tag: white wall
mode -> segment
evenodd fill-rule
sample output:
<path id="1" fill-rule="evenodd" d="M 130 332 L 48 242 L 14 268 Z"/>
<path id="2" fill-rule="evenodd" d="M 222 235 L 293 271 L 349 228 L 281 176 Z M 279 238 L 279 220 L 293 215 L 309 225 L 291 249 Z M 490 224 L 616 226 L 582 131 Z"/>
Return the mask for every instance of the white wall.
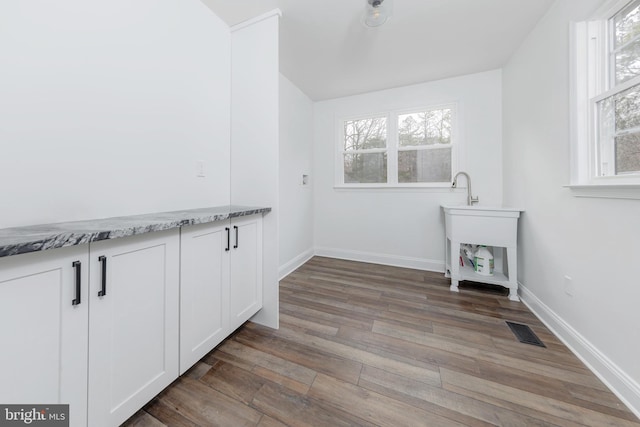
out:
<path id="1" fill-rule="evenodd" d="M 281 278 L 295 269 L 313 255 L 313 194 L 312 189 L 313 117 L 313 104 L 311 100 L 285 77 L 281 73 L 280 78 L 280 205 L 280 262 L 279 277 Z M 302 174 L 309 175 L 309 185 L 302 186 Z"/>
<path id="2" fill-rule="evenodd" d="M 503 70 L 503 78 L 505 202 L 523 205 L 526 210 L 520 220 L 520 260 L 519 279 L 523 286 L 523 299 L 629 404 L 640 414 L 640 340 L 640 315 L 638 310 L 640 266 L 640 200 L 625 200 L 576 198 L 569 189 L 562 188 L 569 182 L 569 22 L 583 20 L 603 1 L 596 0 L 558 0 Z M 564 275 L 573 277 L 574 295 L 570 297 L 564 290 Z"/>
<path id="3" fill-rule="evenodd" d="M 277 329 L 279 320 L 279 285 L 278 281 L 279 253 L 279 110 L 278 23 L 280 12 L 276 10 L 245 23 L 232 27 L 232 76 L 231 121 L 232 146 L 231 155 L 231 202 L 236 205 L 267 206 L 272 208 L 271 212 L 264 215 L 263 230 L 263 308 L 251 319 L 255 322 Z"/>
<path id="4" fill-rule="evenodd" d="M 437 189 L 431 190 L 393 189 L 371 190 L 334 189 L 334 162 L 336 146 L 336 120 L 344 116 L 383 112 L 392 109 L 402 109 L 454 102 L 458 103 L 460 141 L 465 147 L 459 169 L 471 173 L 474 195 L 479 196 L 481 205 L 502 204 L 501 72 L 497 70 L 488 72 L 326 101 L 314 104 L 314 201 L 316 254 L 440 271 L 444 271 L 444 223 L 440 203 L 466 204 L 466 190 Z"/>
<path id="5" fill-rule="evenodd" d="M 0 181 L 2 185 L 2 211 L 0 227 L 4 227 L 229 204 L 230 35 L 228 27 L 198 0 L 113 0 L 98 3 L 81 0 L 33 1 L 5 1 L 0 3 L 0 152 Z M 206 178 L 195 178 L 195 162 L 205 161 Z"/>

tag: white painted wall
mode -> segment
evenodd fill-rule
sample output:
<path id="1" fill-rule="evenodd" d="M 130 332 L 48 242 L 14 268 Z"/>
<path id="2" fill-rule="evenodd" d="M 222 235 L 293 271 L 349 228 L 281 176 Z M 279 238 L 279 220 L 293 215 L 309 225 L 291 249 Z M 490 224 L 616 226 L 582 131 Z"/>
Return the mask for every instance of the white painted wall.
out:
<path id="1" fill-rule="evenodd" d="M 279 155 L 279 103 L 278 30 L 279 11 L 275 10 L 248 22 L 232 27 L 232 71 L 231 126 L 232 143 L 231 158 L 231 202 L 236 205 L 269 206 L 273 211 L 264 215 L 263 230 L 263 308 L 251 319 L 255 322 L 277 329 L 279 318 L 279 289 L 278 278 L 279 256 Z"/>
<path id="2" fill-rule="evenodd" d="M 314 108 L 314 200 L 316 253 L 322 255 L 439 271 L 444 271 L 444 221 L 440 206 L 443 203 L 466 204 L 466 190 L 436 189 L 429 190 L 411 189 L 351 190 L 334 188 L 334 162 L 336 146 L 336 122 L 340 117 L 381 112 L 393 109 L 402 109 L 454 102 L 458 103 L 460 141 L 464 148 L 460 160 L 460 169 L 469 172 L 472 178 L 473 194 L 479 196 L 481 204 L 502 204 L 501 71 L 495 70 L 487 72 L 315 103 Z"/>
<path id="3" fill-rule="evenodd" d="M 5 1 L 0 3 L 0 152 L 0 181 L 2 185 L 0 228 L 5 227 L 229 204 L 230 36 L 228 27 L 198 0 L 112 0 L 100 3 L 81 0 L 34 1 Z M 195 164 L 198 159 L 205 162 L 206 178 L 195 178 Z"/>
<path id="4" fill-rule="evenodd" d="M 279 277 L 281 278 L 297 268 L 313 254 L 313 204 L 312 179 L 313 127 L 313 102 L 281 73 L 280 78 L 280 205 L 280 260 Z M 302 174 L 309 175 L 309 185 L 302 186 Z"/>
<path id="5" fill-rule="evenodd" d="M 640 287 L 637 280 L 640 275 L 640 200 L 618 200 L 575 197 L 569 189 L 563 188 L 569 181 L 569 22 L 583 20 L 603 1 L 597 0 L 558 0 L 503 70 L 503 78 L 505 202 L 524 206 L 526 210 L 520 221 L 519 279 L 523 286 L 523 299 L 636 411 L 640 415 L 639 313 Z M 564 290 L 564 275 L 573 277 L 574 295 L 570 297 Z"/>

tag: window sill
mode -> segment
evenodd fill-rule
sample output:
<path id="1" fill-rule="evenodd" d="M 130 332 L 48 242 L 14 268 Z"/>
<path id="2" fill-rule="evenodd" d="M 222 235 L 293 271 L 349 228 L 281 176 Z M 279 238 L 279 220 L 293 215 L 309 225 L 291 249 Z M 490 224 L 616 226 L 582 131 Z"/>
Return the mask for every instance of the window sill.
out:
<path id="1" fill-rule="evenodd" d="M 599 198 L 616 199 L 631 199 L 640 200 L 640 184 L 574 184 L 564 186 L 564 188 L 569 188 L 575 197 Z"/>
<path id="2" fill-rule="evenodd" d="M 451 192 L 460 193 L 466 193 L 466 187 L 452 188 L 450 184 L 438 186 L 410 185 L 385 185 L 371 184 L 369 185 L 365 184 L 351 185 L 347 184 L 345 185 L 334 185 L 334 190 L 339 191 L 353 191 L 351 190 L 360 191 L 364 190 L 387 191 L 411 191 L 428 192 L 447 193 Z"/>

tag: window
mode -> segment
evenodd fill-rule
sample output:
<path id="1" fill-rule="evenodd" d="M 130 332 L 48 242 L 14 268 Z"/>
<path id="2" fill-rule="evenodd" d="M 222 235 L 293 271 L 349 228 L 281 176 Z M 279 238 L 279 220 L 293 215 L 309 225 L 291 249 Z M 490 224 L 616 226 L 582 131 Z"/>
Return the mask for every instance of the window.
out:
<path id="1" fill-rule="evenodd" d="M 344 121 L 344 147 L 343 154 L 344 176 L 344 183 L 387 183 L 387 117 L 373 117 Z"/>
<path id="2" fill-rule="evenodd" d="M 343 119 L 338 121 L 339 133 L 339 145 L 336 172 L 336 182 L 337 186 L 362 187 L 380 186 L 393 187 L 432 187 L 449 186 L 455 164 L 455 105 L 446 105 L 407 111 L 396 111 L 365 117 Z"/>
<path id="3" fill-rule="evenodd" d="M 610 1 L 599 14 L 600 20 L 579 23 L 575 25 L 573 46 L 575 54 L 574 71 L 575 94 L 574 139 L 573 143 L 575 164 L 572 173 L 572 184 L 640 184 L 640 0 Z"/>
<path id="4" fill-rule="evenodd" d="M 598 151 L 597 156 L 598 160 L 596 172 L 598 176 L 614 176 L 640 173 L 640 82 L 639 78 L 640 74 L 640 0 L 635 0 L 608 20 L 609 34 L 607 58 L 609 65 L 610 89 L 595 99 L 598 131 L 596 137 Z"/>
<path id="5" fill-rule="evenodd" d="M 414 113 L 403 114 L 398 116 L 398 182 L 402 183 L 419 182 L 450 182 L 452 178 L 451 160 L 452 156 L 451 130 L 452 120 L 452 108 L 447 108 L 430 110 Z"/>

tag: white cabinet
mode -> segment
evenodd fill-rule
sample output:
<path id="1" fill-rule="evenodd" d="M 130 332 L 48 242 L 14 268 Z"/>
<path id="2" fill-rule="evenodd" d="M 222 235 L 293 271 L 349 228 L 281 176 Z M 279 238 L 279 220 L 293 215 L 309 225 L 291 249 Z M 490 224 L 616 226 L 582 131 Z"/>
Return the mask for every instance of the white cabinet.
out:
<path id="1" fill-rule="evenodd" d="M 87 410 L 88 280 L 88 245 L 81 245 L 57 250 L 14 256 L 0 259 L 0 340 L 2 347 L 0 354 L 0 402 L 7 404 L 70 404 L 70 425 L 74 427 L 87 426 Z"/>
<path id="2" fill-rule="evenodd" d="M 258 311 L 262 306 L 262 215 L 252 215 L 223 222 L 183 227 L 181 233 L 180 342 L 180 373 L 182 374 Z"/>
<path id="3" fill-rule="evenodd" d="M 0 403 L 45 404 L 70 403 L 71 426 L 117 426 L 126 420 L 254 314 L 262 308 L 262 214 L 224 221 L 157 232 L 36 253 L 0 258 L 0 395 Z"/>
<path id="4" fill-rule="evenodd" d="M 113 240 L 107 240 L 91 244 L 90 256 L 89 365 L 89 426 L 112 426 L 119 425 L 178 377 L 179 279 L 179 229 Z"/>
<path id="5" fill-rule="evenodd" d="M 30 404 L 70 404 L 70 426 L 118 426 L 173 381 L 178 375 L 179 231 L 160 232 L 84 245 L 4 258 L 0 259 L 0 340 L 4 344 L 0 356 L 1 375 L 0 402 Z"/>
<path id="6" fill-rule="evenodd" d="M 235 330 L 262 308 L 262 216 L 252 215 L 254 216 L 234 218 L 231 223 L 234 244 L 231 249 L 231 264 L 229 300 L 230 314 L 230 325 L 231 331 Z"/>
<path id="7" fill-rule="evenodd" d="M 229 275 L 230 229 L 229 221 L 183 227 L 181 231 L 180 324 L 180 373 L 182 374 L 224 339 L 228 332 L 228 305 Z"/>

